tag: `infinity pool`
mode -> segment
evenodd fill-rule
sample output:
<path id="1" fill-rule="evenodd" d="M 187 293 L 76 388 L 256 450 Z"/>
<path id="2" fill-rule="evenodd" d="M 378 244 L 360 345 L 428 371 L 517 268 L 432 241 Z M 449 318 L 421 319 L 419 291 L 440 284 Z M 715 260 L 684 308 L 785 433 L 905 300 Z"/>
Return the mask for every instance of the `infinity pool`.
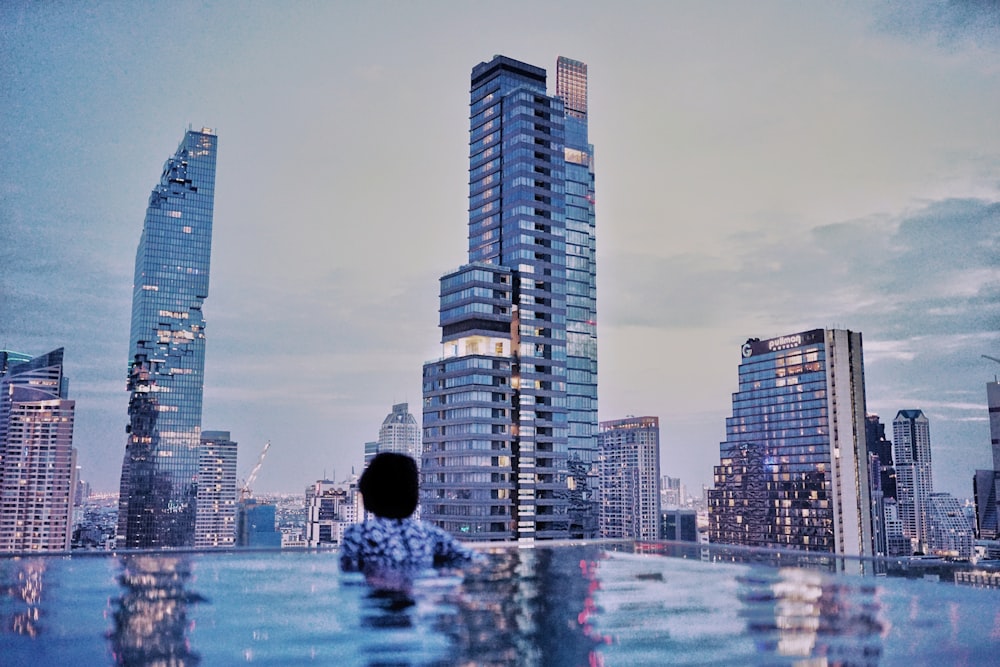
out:
<path id="1" fill-rule="evenodd" d="M 726 560 L 705 550 L 653 549 L 617 544 L 492 548 L 487 563 L 474 569 L 421 579 L 409 593 L 376 592 L 358 575 L 341 575 L 333 552 L 245 552 L 0 558 L 0 665 L 354 665 L 804 665 L 1000 665 L 1000 592 L 916 579 L 837 574 L 814 567 L 786 567 Z"/>

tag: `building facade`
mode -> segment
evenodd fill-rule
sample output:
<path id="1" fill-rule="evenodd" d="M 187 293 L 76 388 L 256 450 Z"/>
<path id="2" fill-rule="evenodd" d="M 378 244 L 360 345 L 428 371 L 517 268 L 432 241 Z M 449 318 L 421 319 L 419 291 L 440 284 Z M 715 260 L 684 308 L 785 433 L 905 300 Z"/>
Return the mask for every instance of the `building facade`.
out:
<path id="1" fill-rule="evenodd" d="M 400 403 L 392 406 L 392 410 L 386 417 L 381 425 L 375 453 L 387 452 L 404 454 L 414 458 L 419 465 L 421 457 L 422 444 L 420 427 L 415 417 L 409 412 L 407 403 Z M 369 460 L 366 453 L 366 465 Z"/>
<path id="2" fill-rule="evenodd" d="M 987 400 L 993 465 L 992 469 L 975 470 L 973 484 L 976 512 L 976 531 L 979 539 L 995 542 L 1000 540 L 1000 383 L 994 381 L 987 384 Z M 999 545 L 991 545 L 992 552 L 1000 549 Z"/>
<path id="3" fill-rule="evenodd" d="M 646 416 L 601 422 L 598 438 L 599 484 L 600 509 L 599 514 L 600 538 L 654 540 L 660 537 L 659 421 L 657 417 Z"/>
<path id="4" fill-rule="evenodd" d="M 246 498 L 239 502 L 237 514 L 236 539 L 236 546 L 251 548 L 282 548 L 282 533 L 276 528 L 276 506 L 272 503 L 260 502 L 253 498 Z"/>
<path id="5" fill-rule="evenodd" d="M 910 540 L 914 551 L 925 551 L 927 547 L 928 531 L 928 498 L 933 492 L 929 419 L 919 410 L 900 410 L 893 421 L 893 445 L 896 474 L 898 510 L 904 533 Z"/>
<path id="6" fill-rule="evenodd" d="M 661 511 L 661 526 L 660 531 L 661 539 L 672 541 L 700 542 L 697 523 L 697 511 L 693 509 L 672 508 Z"/>
<path id="7" fill-rule="evenodd" d="M 63 348 L 31 359 L 12 353 L 4 355 L 5 372 L 0 377 L 0 552 L 68 551 L 71 547 L 73 498 L 76 484 L 76 452 L 73 446 L 75 401 L 68 399 L 68 383 L 63 374 Z"/>
<path id="8" fill-rule="evenodd" d="M 715 467 L 714 488 L 709 491 L 709 537 L 711 542 L 751 546 L 798 549 L 848 555 L 873 555 L 869 457 L 865 437 L 865 401 L 861 333 L 851 331 L 818 329 L 765 340 L 749 339 L 742 347 L 738 390 L 733 396 L 733 415 L 726 420 L 726 440 L 720 444 L 720 465 Z"/>
<path id="9" fill-rule="evenodd" d="M 974 541 L 973 528 L 958 499 L 948 493 L 932 493 L 928 495 L 926 509 L 927 518 L 926 523 L 927 529 L 926 538 L 928 554 L 938 555 L 961 560 L 968 560 L 972 558 Z"/>
<path id="10" fill-rule="evenodd" d="M 305 539 L 309 547 L 333 548 L 339 546 L 342 541 L 344 530 L 350 525 L 361 521 L 363 514 L 361 497 L 357 487 L 357 478 L 347 482 L 337 484 L 329 480 L 319 480 L 306 488 L 306 510 Z"/>
<path id="11" fill-rule="evenodd" d="M 195 533 L 195 548 L 228 548 L 234 546 L 236 537 L 237 492 L 237 443 L 231 440 L 229 431 L 202 431 L 201 438 Z"/>
<path id="12" fill-rule="evenodd" d="M 205 127 L 199 131 L 187 130 L 175 154 L 166 161 L 160 180 L 150 195 L 135 265 L 127 388 L 130 393 L 126 449 L 122 466 L 118 536 L 118 548 L 190 547 L 194 545 L 200 456 L 205 350 L 205 320 L 201 309 L 208 294 L 216 161 L 217 136 Z"/>
<path id="13" fill-rule="evenodd" d="M 521 540 L 597 536 L 596 453 L 597 410 L 596 281 L 592 148 L 587 139 L 587 65 L 561 57 L 557 65 L 556 95 L 546 93 L 546 70 L 502 56 L 472 68 L 470 108 L 469 263 L 440 279 L 441 359 L 424 364 L 421 516 L 456 535 L 483 540 Z"/>

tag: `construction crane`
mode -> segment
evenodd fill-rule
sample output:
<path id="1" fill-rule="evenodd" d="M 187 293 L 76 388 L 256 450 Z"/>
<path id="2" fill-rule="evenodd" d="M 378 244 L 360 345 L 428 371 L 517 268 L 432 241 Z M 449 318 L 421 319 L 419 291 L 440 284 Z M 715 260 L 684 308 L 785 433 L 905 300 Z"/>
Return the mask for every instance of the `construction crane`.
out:
<path id="1" fill-rule="evenodd" d="M 1000 363 L 1000 358 L 993 357 L 988 355 L 980 355 L 984 358 Z"/>
<path id="2" fill-rule="evenodd" d="M 256 463 L 246 478 L 240 490 L 240 502 L 252 497 L 252 485 L 263 463 L 266 454 L 271 444 L 268 440 L 258 458 Z"/>

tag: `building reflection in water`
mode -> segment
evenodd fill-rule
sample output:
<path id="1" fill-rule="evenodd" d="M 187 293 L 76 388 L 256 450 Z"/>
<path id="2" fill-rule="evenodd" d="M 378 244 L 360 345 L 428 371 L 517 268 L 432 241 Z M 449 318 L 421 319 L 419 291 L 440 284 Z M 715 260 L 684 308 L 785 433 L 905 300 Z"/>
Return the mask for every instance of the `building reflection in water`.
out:
<path id="1" fill-rule="evenodd" d="M 819 571 L 793 568 L 782 568 L 776 571 L 758 570 L 739 578 L 739 598 L 744 605 L 741 614 L 746 620 L 748 633 L 761 653 L 770 653 L 787 658 L 789 664 L 859 666 L 874 666 L 879 664 L 882 652 L 882 638 L 889 628 L 882 616 L 878 587 L 874 582 L 832 578 Z"/>
<path id="2" fill-rule="evenodd" d="M 592 665 L 601 664 L 597 648 L 603 639 L 597 636 L 590 623 L 595 607 L 593 595 L 598 584 L 595 575 L 598 549 L 537 549 L 510 549 L 491 554 L 491 566 L 467 573 L 455 602 L 461 620 L 452 628 L 459 651 L 458 664 L 495 665 Z"/>
<path id="3" fill-rule="evenodd" d="M 39 558 L 15 558 L 13 559 L 0 561 L 0 598 L 7 598 L 13 601 L 11 612 L 3 621 L 3 631 L 32 638 L 36 638 L 41 632 L 41 615 L 43 584 L 43 578 L 46 568 L 46 560 Z"/>
<path id="4" fill-rule="evenodd" d="M 525 549 L 504 549 L 488 554 L 489 564 L 470 567 L 458 574 L 418 579 L 408 588 L 373 586 L 359 579 L 346 579 L 348 585 L 365 586 L 360 609 L 361 632 L 355 646 L 368 665 L 405 665 L 420 664 L 475 665 L 483 667 L 569 665 L 595 666 L 603 663 L 597 647 L 604 642 L 591 623 L 596 607 L 593 596 L 597 588 L 596 565 L 600 553 L 595 549 L 572 549 L 531 548 Z"/>
<path id="5" fill-rule="evenodd" d="M 148 555 L 125 556 L 121 562 L 121 573 L 117 579 L 123 591 L 119 598 L 112 600 L 114 627 L 109 636 L 115 664 L 182 667 L 200 664 L 200 657 L 191 648 L 187 635 L 190 628 L 187 612 L 189 605 L 204 601 L 202 597 L 186 588 L 192 576 L 189 558 L 182 556 Z"/>

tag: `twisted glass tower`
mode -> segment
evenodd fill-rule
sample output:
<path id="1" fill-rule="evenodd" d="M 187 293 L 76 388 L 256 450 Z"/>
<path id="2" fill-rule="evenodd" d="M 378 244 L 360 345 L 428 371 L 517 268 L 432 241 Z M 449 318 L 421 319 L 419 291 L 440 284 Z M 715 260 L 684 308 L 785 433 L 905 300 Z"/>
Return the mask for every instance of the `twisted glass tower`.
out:
<path id="1" fill-rule="evenodd" d="M 470 94 L 469 263 L 441 278 L 440 324 L 442 332 L 442 358 L 424 365 L 422 517 L 458 535 L 495 540 L 592 537 L 597 535 L 596 488 L 596 286 L 592 150 L 587 137 L 587 65 L 563 58 L 558 61 L 556 95 L 546 93 L 546 70 L 499 55 L 472 69 Z"/>
<path id="2" fill-rule="evenodd" d="M 166 161 L 161 178 L 151 193 L 136 256 L 127 387 L 130 393 L 128 435 L 121 479 L 118 536 L 118 548 L 193 547 L 197 504 L 206 326 L 201 307 L 208 293 L 216 160 L 217 137 L 210 128 L 197 131 L 187 130 L 175 154 Z"/>

